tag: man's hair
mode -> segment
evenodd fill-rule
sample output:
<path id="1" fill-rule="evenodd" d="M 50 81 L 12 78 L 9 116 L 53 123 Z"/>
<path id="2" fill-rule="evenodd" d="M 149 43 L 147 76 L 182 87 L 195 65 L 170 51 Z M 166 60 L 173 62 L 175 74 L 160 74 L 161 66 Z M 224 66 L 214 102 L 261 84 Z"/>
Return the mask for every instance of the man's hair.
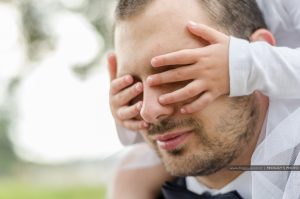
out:
<path id="1" fill-rule="evenodd" d="M 256 30 L 260 28 L 267 28 L 261 12 L 256 4 L 255 0 L 197 0 L 203 8 L 207 13 L 212 22 L 218 27 L 222 29 L 227 33 L 241 38 L 248 39 L 252 33 Z M 115 12 L 115 16 L 117 21 L 126 20 L 141 13 L 142 11 L 146 9 L 147 5 L 156 0 L 119 0 Z"/>

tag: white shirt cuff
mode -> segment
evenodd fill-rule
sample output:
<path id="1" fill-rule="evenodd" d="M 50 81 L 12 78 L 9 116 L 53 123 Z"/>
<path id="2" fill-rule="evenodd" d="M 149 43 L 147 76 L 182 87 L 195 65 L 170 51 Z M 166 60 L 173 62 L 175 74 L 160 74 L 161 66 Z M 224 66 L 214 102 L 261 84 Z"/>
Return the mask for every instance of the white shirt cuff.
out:
<path id="1" fill-rule="evenodd" d="M 247 84 L 249 76 L 249 74 L 251 70 L 251 54 L 249 48 L 249 42 L 245 40 L 236 38 L 234 37 L 230 37 L 229 56 L 229 64 L 230 86 L 230 97 L 242 96 L 250 94 L 247 91 Z"/>

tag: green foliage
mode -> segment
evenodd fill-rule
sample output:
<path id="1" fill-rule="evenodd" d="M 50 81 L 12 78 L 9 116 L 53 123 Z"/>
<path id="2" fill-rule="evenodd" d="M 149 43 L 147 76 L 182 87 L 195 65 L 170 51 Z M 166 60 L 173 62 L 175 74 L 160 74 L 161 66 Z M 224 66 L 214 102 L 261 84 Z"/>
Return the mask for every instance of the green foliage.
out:
<path id="1" fill-rule="evenodd" d="M 98 65 L 105 51 L 111 47 L 112 47 L 112 43 L 111 24 L 108 23 L 108 14 L 107 12 L 111 6 L 112 2 L 105 0 L 88 0 L 78 8 L 74 10 L 63 6 L 64 5 L 54 1 L 53 2 L 49 1 L 48 2 L 35 0 L 25 0 L 19 5 L 19 9 L 22 15 L 22 30 L 25 40 L 27 49 L 26 50 L 26 54 L 29 60 L 33 62 L 38 61 L 43 59 L 46 54 L 56 48 L 56 40 L 52 30 L 49 27 L 49 18 L 62 11 L 67 11 L 82 15 L 89 21 L 91 26 L 95 29 L 99 37 L 103 38 L 104 44 L 104 49 L 100 49 L 96 56 L 87 63 L 74 65 L 74 71 L 80 78 L 85 79 Z"/>
<path id="2" fill-rule="evenodd" d="M 53 48 L 54 46 L 53 36 L 47 25 L 46 16 L 47 12 L 43 11 L 41 6 L 34 1 L 26 1 L 22 1 L 22 2 L 19 6 L 22 15 L 21 20 L 22 18 L 22 26 L 23 30 L 22 31 L 24 36 L 27 43 L 26 48 L 27 46 L 26 53 L 28 57 L 30 61 L 35 61 L 41 59 L 44 53 Z"/>
<path id="3" fill-rule="evenodd" d="M 32 72 L 38 67 L 38 63 L 46 57 L 48 53 L 56 49 L 57 45 L 57 41 L 50 25 L 49 19 L 62 11 L 72 12 L 81 15 L 87 19 L 92 27 L 95 29 L 98 36 L 104 40 L 104 48 L 99 50 L 95 57 L 90 60 L 86 63 L 82 63 L 74 64 L 73 71 L 78 77 L 84 80 L 92 73 L 95 72 L 105 51 L 111 47 L 112 36 L 107 17 L 107 12 L 111 8 L 113 1 L 101 0 L 88 0 L 79 7 L 75 9 L 73 9 L 66 7 L 58 1 L 23 0 L 22 0 L 0 0 L 2 2 L 10 4 L 16 8 L 20 13 L 21 20 L 19 25 L 21 30 L 25 45 L 24 53 L 27 58 L 24 62 L 24 68 L 17 74 L 13 77 L 9 77 L 8 81 L 8 89 L 0 88 L 6 90 L 6 97 L 0 105 L 0 176 L 5 175 L 10 173 L 14 166 L 21 162 L 15 154 L 13 143 L 10 139 L 10 135 L 13 135 L 14 131 L 11 127 L 16 125 L 16 116 L 18 112 L 17 101 L 17 92 L 21 82 Z M 100 41 L 102 46 L 102 40 Z"/>
<path id="4" fill-rule="evenodd" d="M 17 158 L 14 152 L 11 141 L 8 137 L 8 133 L 7 132 L 9 128 L 10 123 L 8 118 L 3 115 L 2 116 L 0 115 L 0 176 L 1 175 L 9 173 L 10 170 L 15 162 L 17 162 Z M 4 112 L 0 112 L 1 115 Z"/>
<path id="5" fill-rule="evenodd" d="M 103 38 L 104 44 L 104 49 L 100 49 L 96 56 L 86 63 L 76 64 L 73 67 L 73 71 L 75 75 L 84 80 L 99 66 L 99 62 L 107 49 L 111 47 L 111 33 L 109 29 L 110 26 L 107 21 L 107 12 L 111 6 L 112 1 L 102 0 L 88 0 L 75 10 L 66 7 L 57 1 L 21 0 L 23 1 L 13 0 L 0 0 L 2 2 L 10 4 L 17 8 L 21 15 L 20 28 L 25 41 L 25 54 L 27 58 L 24 64 L 24 70 L 8 80 L 8 88 L 6 92 L 7 96 L 4 101 L 4 105 L 0 104 L 0 176 L 5 173 L 10 169 L 17 159 L 13 149 L 13 144 L 8 136 L 14 133 L 10 127 L 15 125 L 16 119 L 13 115 L 19 111 L 16 102 L 15 90 L 17 91 L 21 81 L 35 69 L 38 64 L 29 64 L 32 63 L 38 63 L 46 57 L 48 53 L 56 49 L 57 42 L 54 34 L 49 25 L 49 19 L 62 11 L 72 12 L 83 16 L 89 21 L 91 26 L 94 27 L 100 38 Z M 1 85 L 0 89 L 4 89 Z M 102 45 L 102 40 L 100 41 Z"/>
<path id="6" fill-rule="evenodd" d="M 104 199 L 105 191 L 104 187 L 81 186 L 63 187 L 57 187 L 45 186 L 29 184 L 25 184 L 15 181 L 9 181 L 7 182 L 0 182 L 0 199 Z"/>

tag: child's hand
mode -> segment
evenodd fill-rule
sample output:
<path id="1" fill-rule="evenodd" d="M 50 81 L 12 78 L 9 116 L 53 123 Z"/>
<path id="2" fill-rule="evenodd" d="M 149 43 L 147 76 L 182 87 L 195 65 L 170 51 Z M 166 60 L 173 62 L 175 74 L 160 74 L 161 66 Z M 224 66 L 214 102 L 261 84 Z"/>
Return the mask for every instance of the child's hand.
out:
<path id="1" fill-rule="evenodd" d="M 199 95 L 197 99 L 191 103 L 183 106 L 181 109 L 181 113 L 186 114 L 195 112 L 202 109 L 218 97 L 229 93 L 229 44 L 230 38 L 226 35 L 202 24 L 197 24 L 193 22 L 189 22 L 188 29 L 192 34 L 209 43 L 208 46 L 194 49 L 187 49 L 167 54 L 153 58 L 151 62 L 154 67 L 159 67 L 176 65 L 183 66 L 154 75 L 148 77 L 147 82 L 150 86 L 189 80 L 193 80 L 183 88 L 167 94 L 160 96 L 159 100 L 162 105 L 170 104 L 184 101 Z"/>
<path id="2" fill-rule="evenodd" d="M 143 92 L 143 86 L 141 82 L 138 82 L 134 84 L 134 80 L 132 76 L 128 75 L 118 78 L 116 76 L 116 66 L 117 68 L 116 57 L 113 53 L 108 56 L 109 70 L 111 82 L 110 87 L 110 96 L 109 98 L 111 111 L 116 123 L 130 130 L 134 131 L 138 131 L 142 129 L 147 128 L 148 124 L 141 120 L 137 120 L 138 116 L 140 115 L 140 111 L 142 106 L 142 101 L 137 102 L 134 104 L 130 105 L 130 102 L 136 97 Z"/>

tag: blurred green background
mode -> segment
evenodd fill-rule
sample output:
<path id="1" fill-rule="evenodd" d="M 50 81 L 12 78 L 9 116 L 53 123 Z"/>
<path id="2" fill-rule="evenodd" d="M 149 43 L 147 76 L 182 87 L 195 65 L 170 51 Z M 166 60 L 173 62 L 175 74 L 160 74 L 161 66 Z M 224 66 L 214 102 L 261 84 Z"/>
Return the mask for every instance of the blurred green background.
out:
<path id="1" fill-rule="evenodd" d="M 47 199 L 64 199 L 68 198 L 77 199 L 85 199 L 83 198 L 95 199 L 104 198 L 105 194 L 105 187 L 100 187 L 84 186 L 82 185 L 66 187 L 68 186 L 61 187 L 43 186 L 38 186 L 34 184 L 23 183 L 15 181 L 10 182 L 1 182 L 0 185 L 1 186 L 0 193 L 0 198 L 7 199 L 42 199 L 40 198 Z"/>
<path id="2" fill-rule="evenodd" d="M 0 0 L 0 199 L 99 199 L 104 198 L 118 158 L 116 154 L 121 148 L 115 135 L 113 121 L 109 113 L 108 100 L 106 96 L 109 82 L 105 69 L 105 55 L 112 47 L 112 14 L 115 1 L 98 0 Z"/>

